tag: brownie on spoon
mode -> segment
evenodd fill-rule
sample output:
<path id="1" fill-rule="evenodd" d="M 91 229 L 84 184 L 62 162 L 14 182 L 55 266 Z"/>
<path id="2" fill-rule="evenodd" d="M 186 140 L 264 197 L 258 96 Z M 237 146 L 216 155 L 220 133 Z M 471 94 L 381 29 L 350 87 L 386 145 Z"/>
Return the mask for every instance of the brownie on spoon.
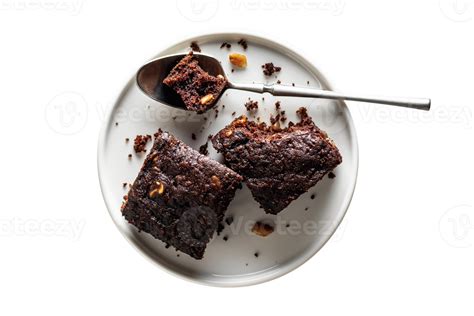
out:
<path id="1" fill-rule="evenodd" d="M 289 123 L 287 128 L 281 129 L 278 124 L 268 126 L 264 123 L 257 124 L 256 122 L 250 121 L 244 116 L 239 117 L 213 137 L 212 142 L 215 149 L 223 154 L 226 165 L 244 177 L 247 185 L 255 199 L 267 213 L 276 214 L 283 210 L 294 200 L 307 191 L 342 162 L 342 158 L 337 147 L 324 131 L 318 128 L 307 114 L 305 107 L 298 110 L 301 120 L 298 124 Z"/>
<path id="2" fill-rule="evenodd" d="M 198 61 L 193 54 L 193 52 L 191 52 L 180 60 L 176 66 L 171 71 L 167 77 L 163 81 L 163 83 L 174 90 L 181 98 L 188 110 L 190 110 L 202 113 L 213 107 L 222 92 L 226 88 L 227 81 L 222 75 L 214 76 L 211 75 L 205 71 L 199 66 Z"/>
<path id="3" fill-rule="evenodd" d="M 155 135 L 154 144 L 129 192 L 126 200 L 122 208 L 122 213 L 126 220 L 142 231 L 146 232 L 196 259 L 202 259 L 206 247 L 223 218 L 224 214 L 236 191 L 241 185 L 242 177 L 223 165 L 199 153 L 170 134 L 159 130 Z"/>

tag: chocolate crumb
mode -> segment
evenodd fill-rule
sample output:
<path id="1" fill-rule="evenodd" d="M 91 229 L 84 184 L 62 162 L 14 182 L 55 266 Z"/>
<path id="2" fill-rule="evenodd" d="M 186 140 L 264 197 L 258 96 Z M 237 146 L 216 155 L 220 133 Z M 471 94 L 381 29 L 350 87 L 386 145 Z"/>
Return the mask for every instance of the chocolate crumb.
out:
<path id="1" fill-rule="evenodd" d="M 307 211 L 308 211 L 309 208 L 307 207 L 306 206 L 304 210 Z"/>
<path id="2" fill-rule="evenodd" d="M 254 111 L 258 109 L 258 101 L 254 101 L 250 99 L 249 100 L 249 101 L 244 104 L 247 110 L 247 111 L 251 112 L 249 111 Z"/>
<path id="3" fill-rule="evenodd" d="M 310 197 L 311 199 L 315 199 L 316 195 L 314 194 L 313 193 Z"/>
<path id="4" fill-rule="evenodd" d="M 276 102 L 275 103 L 275 107 L 278 111 L 281 107 L 281 103 L 282 102 L 278 101 Z"/>
<path id="5" fill-rule="evenodd" d="M 226 42 L 223 42 L 220 47 L 220 49 L 224 48 L 224 47 L 228 49 L 232 48 L 231 47 L 231 44 Z"/>
<path id="6" fill-rule="evenodd" d="M 206 142 L 206 143 L 200 146 L 199 149 L 199 153 L 203 155 L 207 155 L 206 156 L 209 154 L 208 149 L 208 142 Z"/>
<path id="7" fill-rule="evenodd" d="M 168 249 L 170 246 L 170 244 L 165 244 L 165 248 Z"/>
<path id="8" fill-rule="evenodd" d="M 227 235 L 223 237 L 223 240 L 226 241 L 228 240 L 228 236 Z"/>
<path id="9" fill-rule="evenodd" d="M 235 70 L 236 69 L 231 69 L 232 74 Z"/>
<path id="10" fill-rule="evenodd" d="M 125 181 L 123 184 L 123 188 L 124 188 L 128 185 L 127 184 Z"/>
<path id="11" fill-rule="evenodd" d="M 248 47 L 248 44 L 246 40 L 244 39 L 240 39 L 238 42 L 238 44 L 242 46 L 245 51 Z"/>
<path id="12" fill-rule="evenodd" d="M 145 152 L 146 152 L 146 146 L 149 140 L 150 142 L 151 138 L 151 135 L 138 135 L 135 137 L 134 144 L 134 150 L 136 153 Z"/>
<path id="13" fill-rule="evenodd" d="M 255 252 L 254 255 L 257 259 L 259 256 L 259 252 Z"/>
<path id="14" fill-rule="evenodd" d="M 332 172 L 329 172 L 328 177 L 329 179 L 333 179 L 337 176 Z"/>
<path id="15" fill-rule="evenodd" d="M 307 81 L 308 86 L 310 83 L 310 81 Z"/>
<path id="16" fill-rule="evenodd" d="M 233 116 L 237 115 L 236 114 L 235 110 L 234 113 L 233 111 L 231 115 Z"/>
<path id="17" fill-rule="evenodd" d="M 129 138 L 125 138 L 125 142 L 128 143 L 129 142 Z"/>
<path id="18" fill-rule="evenodd" d="M 200 47 L 197 43 L 198 42 L 193 41 L 192 43 L 191 41 L 190 48 L 193 50 L 191 51 L 197 52 L 201 52 L 201 48 Z"/>
<path id="19" fill-rule="evenodd" d="M 115 122 L 115 126 L 118 126 L 118 122 Z"/>
<path id="20" fill-rule="evenodd" d="M 234 219 L 233 220 L 233 216 L 228 216 L 225 220 L 225 222 L 227 225 L 231 225 L 232 224 Z"/>
<path id="21" fill-rule="evenodd" d="M 281 67 L 279 67 L 275 66 L 271 61 L 270 63 L 266 63 L 263 65 L 262 66 L 264 75 L 269 76 L 273 75 L 275 72 L 279 72 L 281 71 Z"/>
<path id="22" fill-rule="evenodd" d="M 281 84 L 281 80 L 277 80 L 276 84 L 277 82 L 277 84 Z"/>
<path id="23" fill-rule="evenodd" d="M 128 157 L 130 160 L 132 158 L 132 154 L 129 154 Z"/>
<path id="24" fill-rule="evenodd" d="M 221 222 L 219 224 L 218 222 L 217 232 L 218 237 L 223 230 L 225 228 L 223 224 Z"/>
<path id="25" fill-rule="evenodd" d="M 295 86 L 295 83 L 292 83 L 292 86 Z"/>
<path id="26" fill-rule="evenodd" d="M 197 134 L 193 133 L 191 135 L 192 140 L 196 140 L 196 135 Z"/>
<path id="27" fill-rule="evenodd" d="M 290 226 L 290 224 L 288 222 L 286 225 L 286 228 L 289 228 Z"/>

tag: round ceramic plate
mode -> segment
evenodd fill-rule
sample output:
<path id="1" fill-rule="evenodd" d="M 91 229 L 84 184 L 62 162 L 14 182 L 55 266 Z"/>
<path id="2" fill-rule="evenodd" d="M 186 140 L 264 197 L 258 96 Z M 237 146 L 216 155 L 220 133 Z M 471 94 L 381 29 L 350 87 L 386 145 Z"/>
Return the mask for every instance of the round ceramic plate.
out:
<path id="1" fill-rule="evenodd" d="M 239 286 L 260 283 L 286 274 L 310 259 L 331 237 L 339 225 L 350 203 L 356 182 L 358 163 L 358 152 L 356 135 L 350 114 L 344 102 L 304 98 L 274 97 L 268 94 L 261 95 L 243 91 L 227 90 L 217 104 L 216 108 L 202 115 L 186 112 L 168 107 L 150 99 L 141 92 L 132 76 L 109 111 L 99 139 L 98 154 L 99 177 L 103 196 L 112 219 L 125 237 L 142 253 L 163 268 L 187 279 L 215 286 Z M 295 111 L 304 105 L 317 125 L 328 133 L 338 146 L 343 158 L 343 163 L 335 169 L 336 179 L 326 177 L 276 216 L 265 213 L 254 200 L 246 187 L 237 191 L 235 198 L 228 208 L 226 216 L 233 219 L 232 223 L 224 225 L 224 230 L 209 243 L 203 260 L 196 260 L 178 251 L 144 232 L 140 232 L 123 219 L 120 209 L 123 197 L 129 189 L 123 187 L 123 182 L 132 183 L 137 175 L 145 156 L 133 153 L 133 138 L 139 134 L 153 134 L 160 128 L 171 133 L 195 149 L 206 143 L 209 135 L 213 135 L 241 114 L 247 114 L 251 118 L 268 122 L 270 117 L 276 113 L 275 101 L 281 101 L 281 109 L 285 111 L 289 121 L 298 121 Z M 187 52 L 191 41 L 196 41 L 204 53 L 214 56 L 220 60 L 229 78 L 235 82 L 264 82 L 271 83 L 280 80 L 281 84 L 332 89 L 329 84 L 317 68 L 291 49 L 267 39 L 246 34 L 229 33 L 205 35 L 184 41 L 161 52 L 156 56 Z M 228 59 L 229 52 L 244 53 L 249 63 L 246 69 L 233 71 Z M 266 237 L 257 236 L 250 230 L 256 221 L 272 224 L 274 232 Z M 272 62 L 283 69 L 271 77 L 263 76 L 261 64 Z M 259 102 L 258 113 L 250 115 L 244 106 L 249 97 Z M 215 160 L 222 160 L 209 143 L 209 156 Z M 237 42 L 243 37 L 249 45 L 246 50 Z M 232 45 L 230 49 L 220 47 L 224 41 Z"/>

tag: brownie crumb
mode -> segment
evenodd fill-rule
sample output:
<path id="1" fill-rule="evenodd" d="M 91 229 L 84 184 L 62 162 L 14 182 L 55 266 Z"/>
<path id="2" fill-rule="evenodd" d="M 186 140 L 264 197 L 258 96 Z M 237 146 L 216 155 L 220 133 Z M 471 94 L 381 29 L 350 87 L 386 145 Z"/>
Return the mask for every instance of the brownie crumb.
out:
<path id="1" fill-rule="evenodd" d="M 258 109 L 258 101 L 256 101 L 249 99 L 249 101 L 244 104 L 248 112 L 254 111 Z"/>
<path id="2" fill-rule="evenodd" d="M 219 236 L 221 232 L 222 232 L 225 227 L 224 226 L 221 222 L 219 222 L 217 228 L 217 235 Z"/>
<path id="3" fill-rule="evenodd" d="M 206 142 L 206 143 L 200 146 L 199 149 L 199 153 L 203 155 L 207 155 L 206 156 L 209 154 L 208 149 L 208 142 Z"/>
<path id="4" fill-rule="evenodd" d="M 238 44 L 242 46 L 245 51 L 248 47 L 248 44 L 246 40 L 244 39 L 240 39 L 238 42 Z"/>
<path id="5" fill-rule="evenodd" d="M 281 84 L 281 80 L 277 80 L 277 84 Z"/>
<path id="6" fill-rule="evenodd" d="M 231 44 L 226 42 L 223 42 L 220 47 L 221 49 L 225 47 L 225 48 L 229 49 L 231 48 Z"/>
<path id="7" fill-rule="evenodd" d="M 132 158 L 132 154 L 128 154 L 128 158 L 131 159 Z"/>
<path id="8" fill-rule="evenodd" d="M 227 235 L 223 237 L 223 240 L 226 241 L 228 240 L 228 236 Z"/>
<path id="9" fill-rule="evenodd" d="M 197 52 L 201 52 L 201 48 L 200 47 L 197 43 L 198 42 L 193 41 L 192 43 L 191 41 L 190 48 L 193 50 L 191 51 Z"/>
<path id="10" fill-rule="evenodd" d="M 310 83 L 310 81 L 307 81 L 307 85 L 311 84 Z"/>
<path id="11" fill-rule="evenodd" d="M 255 252 L 254 255 L 257 259 L 259 256 L 259 252 Z"/>
<path id="12" fill-rule="evenodd" d="M 274 232 L 274 227 L 268 224 L 260 222 L 257 221 L 254 225 L 252 229 L 252 232 L 257 235 L 263 237 L 265 237 L 269 235 Z"/>
<path id="13" fill-rule="evenodd" d="M 279 67 L 275 66 L 272 62 L 268 63 L 265 63 L 262 67 L 264 75 L 269 76 L 273 75 L 275 72 L 279 72 L 281 71 L 281 67 Z"/>
<path id="14" fill-rule="evenodd" d="M 304 210 L 307 211 L 310 209 L 307 207 L 306 206 Z"/>
<path id="15" fill-rule="evenodd" d="M 272 125 L 273 125 L 277 124 L 280 120 L 281 115 L 279 114 L 278 114 L 275 116 L 271 115 L 270 117 L 270 121 Z"/>
<path id="16" fill-rule="evenodd" d="M 130 139 L 128 137 L 127 139 L 126 137 L 125 142 L 128 143 Z"/>
<path id="17" fill-rule="evenodd" d="M 115 126 L 118 126 L 118 122 L 115 122 Z"/>
<path id="18" fill-rule="evenodd" d="M 290 226 L 290 224 L 288 222 L 286 225 L 286 228 L 289 228 Z"/>
<path id="19" fill-rule="evenodd" d="M 192 140 L 196 140 L 196 135 L 197 134 L 193 133 L 191 135 Z"/>
<path id="20" fill-rule="evenodd" d="M 310 197 L 311 199 L 315 199 L 316 195 L 314 194 L 313 193 Z"/>
<path id="21" fill-rule="evenodd" d="M 276 102 L 275 103 L 275 107 L 278 111 L 281 107 L 281 103 L 282 102 L 278 101 Z"/>
<path id="22" fill-rule="evenodd" d="M 232 74 L 235 70 L 236 69 L 231 69 Z"/>
<path id="23" fill-rule="evenodd" d="M 170 246 L 170 244 L 165 244 L 165 248 L 168 249 Z"/>
<path id="24" fill-rule="evenodd" d="M 134 144 L 134 150 L 136 153 L 145 152 L 146 152 L 146 146 L 149 140 L 150 142 L 151 138 L 151 135 L 138 135 L 135 137 Z"/>
<path id="25" fill-rule="evenodd" d="M 237 115 L 236 114 L 235 110 L 234 113 L 233 111 L 231 115 L 233 116 Z"/>
<path id="26" fill-rule="evenodd" d="M 123 188 L 124 188 L 128 185 L 127 184 L 125 181 L 123 184 Z"/>
<path id="27" fill-rule="evenodd" d="M 329 172 L 328 177 L 329 179 L 333 179 L 337 176 L 332 172 Z"/>
<path id="28" fill-rule="evenodd" d="M 233 220 L 233 216 L 228 216 L 225 220 L 225 222 L 227 225 L 231 225 L 232 224 L 234 219 Z"/>

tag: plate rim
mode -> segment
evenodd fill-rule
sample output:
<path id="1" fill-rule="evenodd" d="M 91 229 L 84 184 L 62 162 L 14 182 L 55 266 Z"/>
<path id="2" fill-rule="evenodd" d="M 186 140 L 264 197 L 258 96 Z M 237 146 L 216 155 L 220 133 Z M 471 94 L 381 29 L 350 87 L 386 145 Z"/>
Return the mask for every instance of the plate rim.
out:
<path id="1" fill-rule="evenodd" d="M 97 150 L 97 168 L 101 194 L 107 210 L 114 224 L 124 238 L 138 252 L 162 270 L 178 278 L 197 284 L 218 287 L 236 287 L 249 286 L 264 283 L 281 277 L 293 271 L 314 257 L 326 244 L 330 240 L 341 224 L 344 219 L 352 200 L 357 184 L 359 164 L 359 148 L 357 134 L 350 110 L 344 101 L 337 101 L 340 107 L 348 119 L 347 123 L 352 144 L 354 171 L 350 183 L 350 190 L 346 194 L 339 215 L 336 219 L 337 223 L 318 248 L 310 250 L 307 255 L 298 257 L 288 264 L 286 269 L 279 269 L 275 272 L 271 274 L 265 274 L 258 277 L 258 273 L 251 278 L 243 279 L 237 279 L 232 282 L 218 282 L 205 278 L 193 277 L 170 268 L 155 259 L 152 253 L 131 236 L 124 231 L 120 225 L 115 219 L 112 213 L 113 209 L 105 191 L 104 176 L 101 171 L 101 166 L 105 163 L 102 152 L 104 148 L 107 127 L 116 108 L 128 90 L 135 83 L 135 71 L 121 87 L 119 92 L 114 99 L 112 106 L 109 106 L 100 129 Z M 323 85 L 329 90 L 333 90 L 333 86 L 328 77 L 320 71 L 321 67 L 313 62 L 304 55 L 296 51 L 285 41 L 280 40 L 277 43 L 266 35 L 259 34 L 255 32 L 227 32 L 208 32 L 198 33 L 183 40 L 167 45 L 163 45 L 164 48 L 154 55 L 150 60 L 166 53 L 174 47 L 182 45 L 194 41 L 205 40 L 222 37 L 239 37 L 269 44 L 283 51 L 288 52 L 300 62 L 303 61 L 305 66 L 311 72 L 317 75 Z"/>

